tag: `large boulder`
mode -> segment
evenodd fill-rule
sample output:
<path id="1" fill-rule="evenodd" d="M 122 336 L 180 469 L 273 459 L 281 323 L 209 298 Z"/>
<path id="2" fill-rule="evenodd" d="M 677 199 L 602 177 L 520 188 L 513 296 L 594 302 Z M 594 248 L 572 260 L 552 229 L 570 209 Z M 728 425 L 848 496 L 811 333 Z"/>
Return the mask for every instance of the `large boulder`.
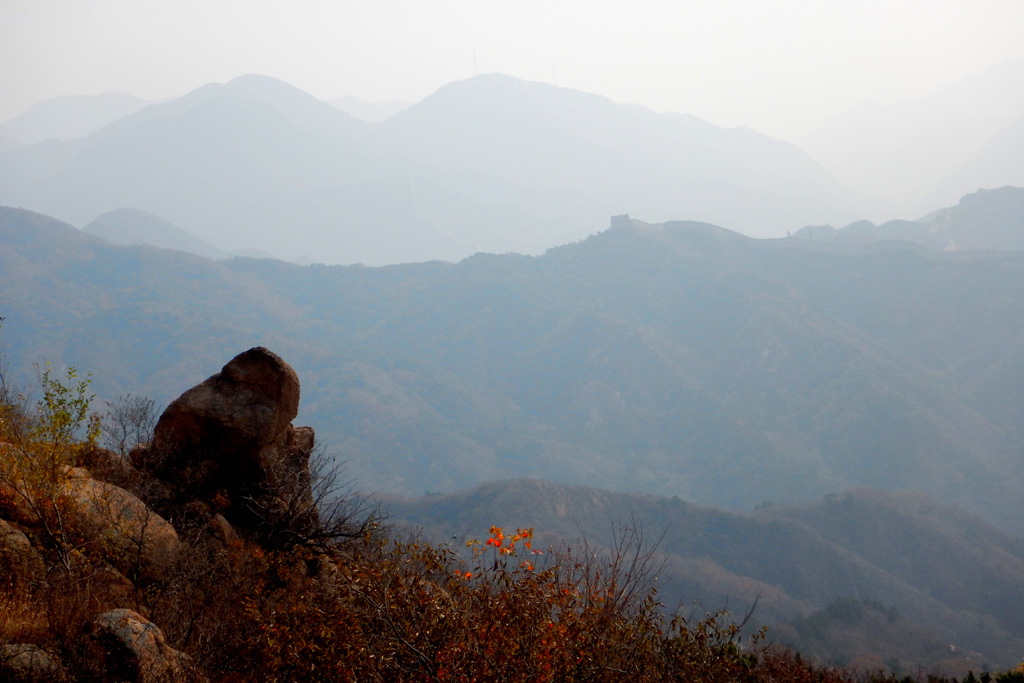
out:
<path id="1" fill-rule="evenodd" d="M 277 355 L 262 347 L 256 347 L 240 354 L 224 366 L 222 370 L 180 396 L 162 414 L 155 429 L 153 445 L 157 450 L 178 452 L 199 448 L 219 452 L 223 457 L 253 453 L 274 442 L 297 416 L 300 394 L 299 382 L 295 371 Z"/>
<path id="2" fill-rule="evenodd" d="M 136 456 L 140 463 L 165 481 L 176 484 L 180 497 L 213 500 L 219 494 L 226 495 L 232 506 L 228 516 L 235 523 L 247 524 L 243 509 L 280 507 L 280 500 L 310 502 L 308 461 L 314 445 L 313 429 L 306 427 L 295 428 L 291 424 L 298 411 L 300 392 L 299 381 L 293 369 L 277 355 L 261 346 L 237 355 L 218 373 L 187 391 L 169 405 L 158 421 L 151 446 Z M 234 505 L 241 500 L 255 505 Z"/>
<path id="3" fill-rule="evenodd" d="M 165 567 L 176 557 L 180 546 L 179 537 L 173 526 L 130 492 L 112 484 L 94 479 L 83 468 L 68 468 L 59 489 L 59 500 L 71 531 L 91 554 L 103 557 L 126 576 L 150 578 L 160 575 Z"/>
<path id="4" fill-rule="evenodd" d="M 191 660 L 188 656 L 172 648 L 167 644 L 164 634 L 156 625 L 130 609 L 115 609 L 98 615 L 94 618 L 91 639 L 98 646 L 110 679 L 134 681 L 140 683 L 172 683 L 197 679 Z"/>

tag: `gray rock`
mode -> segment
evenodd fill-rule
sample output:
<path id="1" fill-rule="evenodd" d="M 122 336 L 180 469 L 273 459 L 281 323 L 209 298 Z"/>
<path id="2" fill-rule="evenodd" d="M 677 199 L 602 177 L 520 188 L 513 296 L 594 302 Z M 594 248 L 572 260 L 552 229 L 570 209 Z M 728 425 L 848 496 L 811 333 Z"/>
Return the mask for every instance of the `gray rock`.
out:
<path id="1" fill-rule="evenodd" d="M 117 609 L 97 615 L 93 621 L 94 628 L 90 637 L 99 647 L 105 659 L 109 677 L 114 680 L 124 679 L 141 683 L 178 683 L 196 678 L 191 658 L 169 646 L 162 631 L 154 624 L 130 609 Z"/>
<path id="2" fill-rule="evenodd" d="M 66 680 L 66 673 L 61 665 L 46 652 L 37 646 L 28 644 L 5 644 L 0 646 L 0 680 L 16 683 L 48 683 Z"/>

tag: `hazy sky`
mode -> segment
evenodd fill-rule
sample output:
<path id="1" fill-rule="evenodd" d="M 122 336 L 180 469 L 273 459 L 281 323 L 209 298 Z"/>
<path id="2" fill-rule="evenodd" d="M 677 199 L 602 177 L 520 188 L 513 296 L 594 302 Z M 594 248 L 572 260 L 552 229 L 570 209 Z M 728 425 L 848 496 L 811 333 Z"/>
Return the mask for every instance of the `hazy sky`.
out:
<path id="1" fill-rule="evenodd" d="M 722 126 L 744 125 L 790 140 L 841 111 L 869 99 L 888 101 L 919 94 L 1005 60 L 1024 57 L 1024 0 L 633 0 L 545 1 L 369 0 L 0 0 L 0 122 L 11 118 L 39 100 L 59 95 L 122 91 L 150 99 L 177 96 L 203 84 L 253 72 L 278 77 L 326 100 L 348 94 L 365 100 L 420 99 L 446 83 L 480 73 L 498 71 L 524 79 L 551 82 L 664 111 L 688 112 Z"/>

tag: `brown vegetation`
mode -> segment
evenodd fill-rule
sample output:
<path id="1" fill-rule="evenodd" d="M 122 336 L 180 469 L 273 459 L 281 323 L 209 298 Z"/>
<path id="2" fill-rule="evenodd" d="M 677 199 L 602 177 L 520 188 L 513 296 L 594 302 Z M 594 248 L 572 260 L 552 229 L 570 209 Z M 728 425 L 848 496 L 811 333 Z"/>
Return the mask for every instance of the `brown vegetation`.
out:
<path id="1" fill-rule="evenodd" d="M 58 381 L 44 373 L 43 398 L 35 414 L 7 395 L 0 408 L 0 481 L 3 485 L 0 561 L 8 578 L 0 587 L 0 675 L 27 680 L 244 681 L 850 681 L 851 673 L 814 666 L 787 652 L 766 648 L 757 633 L 749 637 L 723 613 L 667 617 L 653 584 L 656 562 L 637 532 L 625 531 L 606 553 L 590 548 L 538 551 L 529 528 L 507 535 L 496 526 L 482 543 L 471 541 L 465 549 L 396 537 L 346 497 L 338 498 L 316 466 L 262 477 L 261 490 L 238 488 L 228 495 L 212 482 L 193 497 L 170 477 L 157 478 L 147 469 L 146 444 L 135 444 L 139 469 L 97 445 L 98 425 L 88 417 L 88 382 Z M 107 516 L 80 513 L 85 503 L 100 503 Z M 273 460 L 266 444 L 277 443 L 275 434 L 269 434 L 259 453 Z M 289 419 L 274 430 L 294 435 Z M 201 459 L 192 461 L 198 472 L 210 472 Z M 211 457 L 198 441 L 189 447 Z M 295 450 L 281 451 L 297 463 Z"/>

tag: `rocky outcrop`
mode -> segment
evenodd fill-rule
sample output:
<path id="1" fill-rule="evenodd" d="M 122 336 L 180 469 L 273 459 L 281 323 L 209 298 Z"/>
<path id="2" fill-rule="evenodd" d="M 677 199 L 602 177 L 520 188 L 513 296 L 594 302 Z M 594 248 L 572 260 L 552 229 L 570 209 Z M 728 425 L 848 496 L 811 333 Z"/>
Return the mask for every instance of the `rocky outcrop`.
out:
<path id="1" fill-rule="evenodd" d="M 221 371 L 183 394 L 169 405 L 160 418 L 154 431 L 153 448 L 180 457 L 189 450 L 217 451 L 223 461 L 233 457 L 248 466 L 252 455 L 274 442 L 286 429 L 297 414 L 300 394 L 298 378 L 290 366 L 266 348 L 257 347 L 238 355 L 223 367 Z"/>
<path id="2" fill-rule="evenodd" d="M 170 682 L 202 680 L 188 656 L 171 647 L 159 628 L 127 605 L 144 612 L 152 607 L 145 598 L 173 586 L 184 577 L 200 586 L 205 579 L 191 574 L 199 566 L 228 566 L 254 544 L 304 542 L 317 523 L 308 465 L 315 439 L 313 429 L 291 425 L 298 411 L 299 383 L 293 368 L 265 348 L 254 348 L 235 357 L 218 373 L 184 393 L 161 415 L 151 446 L 134 450 L 131 464 L 115 452 L 74 443 L 59 451 L 33 450 L 35 443 L 0 444 L 0 577 L 11 577 L 10 585 L 48 600 L 73 600 L 65 593 L 88 595 L 88 611 L 71 615 L 82 647 L 60 651 L 67 669 L 36 644 L 0 643 L 0 681 L 57 681 L 78 676 L 83 665 L 87 675 L 113 681 Z M 179 534 L 188 541 L 189 554 L 184 553 Z M 197 556 L 210 558 L 210 565 L 195 562 Z M 52 461 L 40 460 L 40 453 L 52 455 Z"/>
<path id="3" fill-rule="evenodd" d="M 275 354 L 262 347 L 256 347 L 236 356 L 219 372 L 186 392 L 168 406 L 157 423 L 152 445 L 135 456 L 140 465 L 166 481 L 177 483 L 181 495 L 210 499 L 219 494 L 225 495 L 233 505 L 227 515 L 233 524 L 249 525 L 255 521 L 250 513 L 255 509 L 265 512 L 281 505 L 281 500 L 310 502 L 308 462 L 314 443 L 312 428 L 291 426 L 298 411 L 300 391 L 297 375 L 291 367 Z"/>
<path id="4" fill-rule="evenodd" d="M 195 679 L 190 658 L 169 646 L 161 630 L 151 622 L 132 610 L 126 609 L 116 609 L 97 615 L 93 621 L 94 629 L 90 635 L 105 660 L 105 667 L 111 680 L 126 680 L 141 683 L 177 683 Z"/>

